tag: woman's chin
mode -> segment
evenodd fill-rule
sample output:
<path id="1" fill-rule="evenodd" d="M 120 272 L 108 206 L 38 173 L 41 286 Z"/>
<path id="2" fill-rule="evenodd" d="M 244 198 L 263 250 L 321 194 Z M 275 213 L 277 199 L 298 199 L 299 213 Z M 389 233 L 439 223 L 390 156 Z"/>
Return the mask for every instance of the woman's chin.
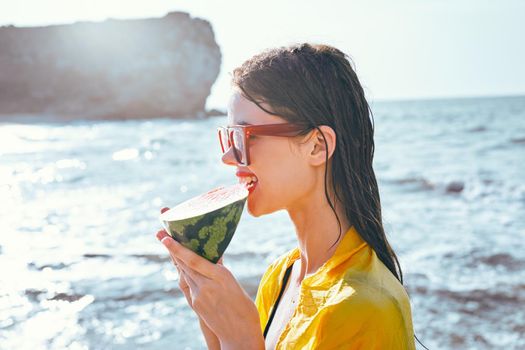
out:
<path id="1" fill-rule="evenodd" d="M 261 215 L 261 214 L 257 212 L 257 209 L 253 200 L 250 196 L 248 196 L 247 203 L 247 210 L 250 215 L 254 217 L 257 217 Z"/>
<path id="2" fill-rule="evenodd" d="M 257 185 L 251 193 L 248 196 L 246 204 L 247 210 L 250 215 L 254 217 L 260 217 L 260 216 L 273 213 L 278 210 L 273 207 L 268 207 L 268 204 L 276 204 L 274 203 L 270 203 L 266 202 L 266 206 L 262 205 L 265 201 L 265 199 L 261 197 L 262 192 L 260 192 L 260 187 L 259 189 Z"/>
<path id="3" fill-rule="evenodd" d="M 256 199 L 257 193 L 256 195 L 256 191 L 255 191 L 251 193 L 250 193 L 247 199 L 247 204 L 246 202 L 247 209 L 249 214 L 254 217 L 258 217 L 265 214 L 262 210 L 261 205 L 260 207 L 259 199 Z"/>

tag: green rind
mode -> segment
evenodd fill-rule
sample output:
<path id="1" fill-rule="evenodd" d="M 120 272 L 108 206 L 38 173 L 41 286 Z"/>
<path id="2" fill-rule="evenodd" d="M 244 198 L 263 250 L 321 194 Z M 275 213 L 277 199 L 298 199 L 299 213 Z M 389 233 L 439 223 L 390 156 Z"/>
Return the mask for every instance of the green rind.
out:
<path id="1" fill-rule="evenodd" d="M 217 263 L 229 244 L 234 234 L 241 216 L 247 198 L 245 198 L 232 203 L 224 207 L 196 217 L 174 221 L 164 221 L 165 226 L 170 235 L 184 246 L 202 256 L 213 263 Z"/>

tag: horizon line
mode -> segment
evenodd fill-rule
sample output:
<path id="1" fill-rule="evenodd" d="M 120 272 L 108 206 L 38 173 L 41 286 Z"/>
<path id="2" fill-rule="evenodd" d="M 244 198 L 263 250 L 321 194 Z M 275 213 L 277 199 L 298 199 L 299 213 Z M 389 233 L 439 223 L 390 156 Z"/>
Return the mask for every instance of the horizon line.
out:
<path id="1" fill-rule="evenodd" d="M 520 92 L 518 93 L 490 94 L 468 95 L 444 96 L 430 96 L 418 97 L 380 98 L 370 98 L 370 101 L 381 102 L 409 102 L 428 101 L 451 100 L 469 100 L 476 99 L 499 98 L 508 98 L 525 97 L 525 92 Z"/>

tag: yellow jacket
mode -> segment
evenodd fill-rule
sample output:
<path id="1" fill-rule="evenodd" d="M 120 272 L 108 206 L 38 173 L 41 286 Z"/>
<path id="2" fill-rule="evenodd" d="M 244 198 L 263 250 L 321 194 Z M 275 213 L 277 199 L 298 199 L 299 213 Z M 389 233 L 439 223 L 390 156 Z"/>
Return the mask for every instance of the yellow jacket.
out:
<path id="1" fill-rule="evenodd" d="M 415 348 L 410 305 L 408 295 L 401 284 L 379 259 L 371 247 L 363 241 L 353 226 L 345 234 L 334 254 L 318 271 L 302 280 L 298 304 L 290 320 L 281 334 L 276 346 L 276 350 L 295 349 L 371 349 L 396 349 L 410 350 Z M 267 269 L 260 282 L 255 302 L 260 316 L 261 330 L 264 330 L 273 306 L 278 296 L 286 269 L 296 260 L 300 258 L 300 248 L 295 248 L 274 261 Z"/>

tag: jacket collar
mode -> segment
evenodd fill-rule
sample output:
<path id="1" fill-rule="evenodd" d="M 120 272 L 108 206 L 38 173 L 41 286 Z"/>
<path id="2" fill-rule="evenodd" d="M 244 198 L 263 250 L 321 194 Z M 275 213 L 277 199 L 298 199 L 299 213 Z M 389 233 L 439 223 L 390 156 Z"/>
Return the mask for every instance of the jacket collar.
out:
<path id="1" fill-rule="evenodd" d="M 317 284 L 317 282 L 322 282 L 323 278 L 332 270 L 348 260 L 360 250 L 364 248 L 367 244 L 361 237 L 356 230 L 354 226 L 351 226 L 346 233 L 344 233 L 343 237 L 339 243 L 333 255 L 313 274 L 303 279 L 303 284 Z M 295 261 L 301 257 L 301 252 L 298 246 L 289 253 L 284 269 L 290 266 Z"/>

